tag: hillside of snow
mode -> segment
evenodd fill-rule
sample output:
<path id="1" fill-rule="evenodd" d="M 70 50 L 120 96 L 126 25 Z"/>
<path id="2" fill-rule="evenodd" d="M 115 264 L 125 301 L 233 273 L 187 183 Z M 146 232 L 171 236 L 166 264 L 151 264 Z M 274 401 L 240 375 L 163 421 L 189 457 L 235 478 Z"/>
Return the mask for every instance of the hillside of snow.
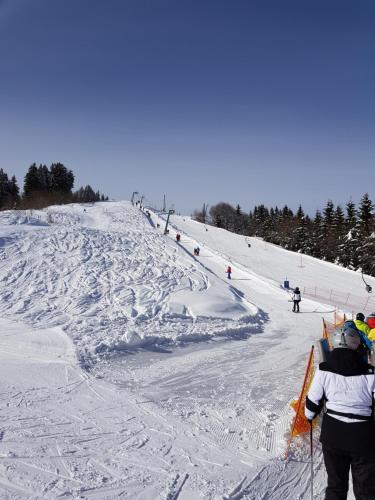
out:
<path id="1" fill-rule="evenodd" d="M 322 316 L 330 321 L 337 305 L 349 313 L 362 305 L 375 310 L 373 299 L 365 293 L 360 274 L 264 243 L 198 223 L 187 217 L 172 216 L 169 235 L 164 236 L 165 215 L 151 212 L 151 218 L 128 202 L 108 202 L 89 205 L 54 206 L 37 212 L 0 212 L 0 497 L 6 499 L 57 498 L 167 500 L 277 500 L 281 498 L 305 500 L 310 499 L 308 444 L 304 438 L 296 439 L 288 461 L 283 460 L 291 418 L 290 401 L 299 394 L 310 346 L 322 335 Z M 325 474 L 317 432 L 314 438 L 315 499 L 324 499 Z M 289 292 L 281 287 L 285 278 L 302 289 L 301 314 L 292 314 Z M 229 263 L 232 267 L 232 280 L 228 280 L 224 271 Z M 197 244 L 202 249 L 198 258 L 191 253 Z M 178 230 L 182 241 L 174 241 Z"/>
<path id="2" fill-rule="evenodd" d="M 281 247 L 265 242 L 259 238 L 249 237 L 234 234 L 222 229 L 198 223 L 190 218 L 172 215 L 171 220 L 172 226 L 186 237 L 182 237 L 182 242 L 190 250 L 198 240 L 204 248 L 215 249 L 215 254 L 221 257 L 229 264 L 233 263 L 240 270 L 245 268 L 247 272 L 252 272 L 264 282 L 277 287 L 283 285 L 284 280 L 288 280 L 291 288 L 299 286 L 304 296 L 339 307 L 350 314 L 359 310 L 369 313 L 375 310 L 375 298 L 367 293 L 360 273 L 343 268 L 331 263 L 320 260 L 313 257 L 286 250 Z M 375 278 L 366 275 L 366 281 L 375 291 Z"/>
<path id="3" fill-rule="evenodd" d="M 0 214 L 0 281 L 2 285 L 0 295 L 0 312 L 4 317 L 21 320 L 40 328 L 60 325 L 73 340 L 83 363 L 90 363 L 102 352 L 116 351 L 132 347 L 211 337 L 217 335 L 246 335 L 259 330 L 262 323 L 262 315 L 254 305 L 231 288 L 220 286 L 220 281 L 214 276 L 207 277 L 202 268 L 188 256 L 178 251 L 175 244 L 158 233 L 144 214 L 127 203 L 106 203 L 85 208 L 79 205 L 52 207 L 44 211 L 33 211 L 31 215 L 8 212 Z"/>

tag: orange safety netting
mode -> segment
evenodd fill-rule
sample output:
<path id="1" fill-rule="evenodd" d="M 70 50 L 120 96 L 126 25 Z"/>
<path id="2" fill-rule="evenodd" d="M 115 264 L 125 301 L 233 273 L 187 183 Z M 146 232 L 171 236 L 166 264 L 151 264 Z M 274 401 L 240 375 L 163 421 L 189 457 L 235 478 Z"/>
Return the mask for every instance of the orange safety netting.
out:
<path id="1" fill-rule="evenodd" d="M 296 412 L 292 425 L 291 432 L 286 452 L 286 456 L 287 458 L 290 446 L 293 437 L 294 437 L 307 432 L 310 430 L 310 424 L 306 417 L 304 412 L 305 406 L 305 402 L 307 394 L 313 378 L 314 372 L 314 360 L 313 356 L 314 352 L 314 346 L 312 346 L 309 357 L 305 373 L 305 375 L 300 394 L 298 399 L 292 401 L 291 406 Z"/>

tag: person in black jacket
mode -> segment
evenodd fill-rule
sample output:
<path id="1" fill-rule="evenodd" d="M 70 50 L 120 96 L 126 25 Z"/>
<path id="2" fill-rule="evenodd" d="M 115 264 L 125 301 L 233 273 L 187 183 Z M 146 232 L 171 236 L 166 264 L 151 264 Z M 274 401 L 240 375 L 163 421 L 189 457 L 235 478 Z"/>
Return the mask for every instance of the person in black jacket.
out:
<path id="1" fill-rule="evenodd" d="M 339 336 L 338 347 L 331 352 L 327 361 L 320 364 L 316 371 L 306 399 L 305 414 L 310 421 L 319 414 L 325 402 L 326 410 L 323 417 L 320 440 L 322 444 L 323 454 L 328 477 L 328 482 L 325 495 L 325 500 L 346 500 L 347 496 L 350 468 L 352 472 L 354 494 L 357 500 L 375 500 L 375 427 L 373 409 L 375 386 L 374 370 L 357 350 L 360 345 L 360 339 L 357 331 L 351 327 L 344 328 Z"/>

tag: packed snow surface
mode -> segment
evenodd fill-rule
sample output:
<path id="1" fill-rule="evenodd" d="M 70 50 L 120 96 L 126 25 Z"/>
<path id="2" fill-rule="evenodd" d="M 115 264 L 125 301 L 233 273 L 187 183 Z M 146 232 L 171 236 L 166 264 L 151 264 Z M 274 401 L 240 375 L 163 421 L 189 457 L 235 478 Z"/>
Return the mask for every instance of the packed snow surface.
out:
<path id="1" fill-rule="evenodd" d="M 92 362 L 98 353 L 151 344 L 211 337 L 217 335 L 246 335 L 257 330 L 262 322 L 262 315 L 252 303 L 239 295 L 234 288 L 221 286 L 220 278 L 205 273 L 203 268 L 158 233 L 143 213 L 123 204 L 108 203 L 84 209 L 79 205 L 51 208 L 43 212 L 34 211 L 29 217 L 13 212 L 0 216 L 3 232 L 0 242 L 1 246 L 0 277 L 3 285 L 0 294 L 0 310 L 6 317 L 21 319 L 37 327 L 61 326 L 74 341 L 81 359 L 84 363 Z"/>
<path id="2" fill-rule="evenodd" d="M 292 253 L 252 238 L 248 239 L 191 221 L 188 217 L 172 216 L 169 236 L 163 236 L 165 217 L 151 212 L 151 218 L 128 202 L 50 207 L 44 211 L 0 213 L 0 391 L 1 401 L 0 464 L 0 497 L 8 499 L 49 498 L 76 498 L 99 499 L 120 498 L 180 500 L 211 499 L 310 499 L 308 448 L 303 438 L 294 442 L 289 461 L 282 460 L 292 413 L 288 404 L 299 391 L 309 350 L 321 333 L 322 316 L 332 320 L 333 295 L 322 303 L 304 296 L 299 316 L 291 312 L 288 292 L 281 287 L 285 277 L 302 288 L 334 288 L 365 302 L 367 297 L 358 274 L 317 260 Z M 315 435 L 315 499 L 324 497 L 325 473 L 318 441 Z M 232 280 L 228 280 L 224 271 L 229 263 L 233 269 Z M 201 247 L 200 257 L 194 257 L 191 250 L 197 245 Z M 177 230 L 183 236 L 178 244 L 175 240 Z M 347 299 L 348 311 L 355 306 Z"/>

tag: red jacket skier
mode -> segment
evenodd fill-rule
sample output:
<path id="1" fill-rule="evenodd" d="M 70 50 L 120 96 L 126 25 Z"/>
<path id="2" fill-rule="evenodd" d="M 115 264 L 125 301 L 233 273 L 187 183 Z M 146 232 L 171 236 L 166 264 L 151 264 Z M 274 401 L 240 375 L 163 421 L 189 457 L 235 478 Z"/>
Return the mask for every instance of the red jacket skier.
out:
<path id="1" fill-rule="evenodd" d="M 367 318 L 367 323 L 370 328 L 373 329 L 375 328 L 375 313 L 371 313 Z"/>
<path id="2" fill-rule="evenodd" d="M 232 271 L 231 266 L 228 265 L 226 272 L 229 280 L 230 278 L 231 280 L 231 273 Z"/>

